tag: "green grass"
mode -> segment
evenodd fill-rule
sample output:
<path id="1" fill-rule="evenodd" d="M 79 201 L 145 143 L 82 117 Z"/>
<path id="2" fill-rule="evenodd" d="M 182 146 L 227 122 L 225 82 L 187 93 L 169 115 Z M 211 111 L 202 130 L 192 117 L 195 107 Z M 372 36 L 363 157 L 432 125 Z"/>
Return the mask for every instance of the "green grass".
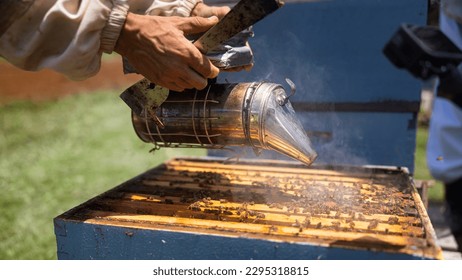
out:
<path id="1" fill-rule="evenodd" d="M 20 102 L 0 107 L 0 230 L 0 259 L 56 259 L 56 248 L 52 219 L 58 215 L 172 157 L 183 155 L 205 155 L 205 151 L 188 149 L 163 149 L 152 154 L 148 152 L 153 145 L 144 143 L 135 136 L 131 123 L 129 109 L 114 92 L 99 92 L 101 93 L 76 95 L 57 101 L 36 104 L 28 102 Z"/>
<path id="2" fill-rule="evenodd" d="M 433 180 L 429 172 L 426 162 L 426 147 L 428 135 L 428 129 L 424 127 L 420 127 L 417 132 L 416 146 L 415 161 L 415 169 L 414 178 L 420 180 Z M 434 186 L 429 189 L 428 198 L 432 201 L 436 201 L 440 202 L 444 200 L 444 190 L 443 186 L 441 182 L 436 181 Z"/>

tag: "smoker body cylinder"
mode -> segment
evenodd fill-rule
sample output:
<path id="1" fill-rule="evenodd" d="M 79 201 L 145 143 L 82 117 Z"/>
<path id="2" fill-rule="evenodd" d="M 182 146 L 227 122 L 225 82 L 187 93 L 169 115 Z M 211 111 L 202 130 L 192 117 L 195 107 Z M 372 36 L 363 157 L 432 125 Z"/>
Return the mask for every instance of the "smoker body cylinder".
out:
<path id="1" fill-rule="evenodd" d="M 297 118 L 282 86 L 277 84 L 265 82 L 255 82 L 253 83 L 218 84 L 210 84 L 203 90 L 188 90 L 184 92 L 170 92 L 167 99 L 156 109 L 156 116 L 162 122 L 163 127 L 157 125 L 145 111 L 139 116 L 133 113 L 132 118 L 135 130 L 138 135 L 143 141 L 155 143 L 158 147 L 189 147 L 222 148 L 229 146 L 252 146 L 258 155 L 260 149 L 268 149 L 277 151 L 308 164 L 316 158 L 316 154 L 311 147 L 311 143 Z"/>
<path id="2" fill-rule="evenodd" d="M 199 146 L 214 147 L 244 145 L 244 135 L 242 123 L 242 90 L 240 90 L 245 84 L 214 84 L 201 91 L 170 92 L 168 99 L 161 105 L 157 111 L 157 115 L 164 125 L 164 128 L 158 127 L 155 122 L 149 121 L 149 117 L 144 117 L 133 114 L 133 124 L 138 135 L 144 142 L 154 142 L 160 146 L 168 147 L 187 146 Z"/>

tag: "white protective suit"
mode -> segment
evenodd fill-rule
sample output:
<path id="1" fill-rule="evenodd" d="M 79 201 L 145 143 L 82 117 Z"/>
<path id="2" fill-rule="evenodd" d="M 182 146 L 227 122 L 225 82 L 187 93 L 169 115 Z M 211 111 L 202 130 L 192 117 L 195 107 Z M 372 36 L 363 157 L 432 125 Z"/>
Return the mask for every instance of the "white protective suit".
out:
<path id="1" fill-rule="evenodd" d="M 461 108 L 445 98 L 436 97 L 434 102 L 430 126 L 428 143 L 427 148 L 427 162 L 431 173 L 433 177 L 447 184 L 462 179 L 462 112 Z M 440 15 L 440 29 L 462 50 L 462 0 L 446 0 L 442 2 L 442 7 Z"/>
<path id="2" fill-rule="evenodd" d="M 189 17 L 194 7 L 202 0 L 71 0 L 35 0 L 23 15 L 15 20 L 0 37 L 0 55 L 14 65 L 25 70 L 33 71 L 48 68 L 64 74 L 75 81 L 85 79 L 96 74 L 100 70 L 102 52 L 111 53 L 113 50 L 127 15 L 128 11 L 139 14 L 146 14 L 164 16 L 176 16 Z"/>

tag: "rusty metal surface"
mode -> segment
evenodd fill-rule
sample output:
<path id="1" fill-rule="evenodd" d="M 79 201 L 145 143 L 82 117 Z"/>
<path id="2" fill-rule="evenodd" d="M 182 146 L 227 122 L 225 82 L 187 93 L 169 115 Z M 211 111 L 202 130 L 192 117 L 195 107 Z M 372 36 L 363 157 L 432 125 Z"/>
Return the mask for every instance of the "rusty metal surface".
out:
<path id="1" fill-rule="evenodd" d="M 282 6 L 284 2 L 277 0 L 241 0 L 232 8 L 228 14 L 196 41 L 193 43 L 202 53 L 206 53 L 222 43 L 233 37 L 235 35 L 256 23 Z"/>
<path id="2" fill-rule="evenodd" d="M 190 232 L 280 241 L 309 243 L 317 245 L 410 254 L 419 257 L 441 259 L 441 250 L 435 243 L 435 235 L 429 219 L 410 178 L 405 169 L 382 167 L 306 167 L 292 162 L 270 161 L 246 161 L 227 163 L 211 158 L 193 159 L 174 159 L 123 184 L 62 215 L 60 219 L 123 227 Z"/>

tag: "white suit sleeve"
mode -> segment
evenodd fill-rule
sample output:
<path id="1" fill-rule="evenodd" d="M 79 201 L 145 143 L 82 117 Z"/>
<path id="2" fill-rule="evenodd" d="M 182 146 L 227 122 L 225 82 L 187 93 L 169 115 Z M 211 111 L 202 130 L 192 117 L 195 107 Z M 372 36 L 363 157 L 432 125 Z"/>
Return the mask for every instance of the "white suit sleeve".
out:
<path id="1" fill-rule="evenodd" d="M 50 68 L 67 76 L 72 79 L 81 80 L 94 75 L 100 70 L 101 58 L 103 52 L 111 53 L 119 36 L 122 27 L 125 21 L 128 10 L 142 14 L 169 16 L 189 16 L 192 10 L 199 1 L 195 0 L 147 0 L 143 1 L 129 0 L 36 0 L 24 15 L 17 19 L 0 37 L 0 55 L 14 65 L 25 70 L 35 71 L 45 68 Z"/>
<path id="2" fill-rule="evenodd" d="M 203 2 L 202 0 L 146 0 L 142 1 L 130 0 L 130 12 L 141 14 L 146 14 L 156 16 L 172 16 L 189 17 L 192 11 L 197 4 Z"/>
<path id="3" fill-rule="evenodd" d="M 125 20 L 128 9 L 128 1 L 120 0 L 59 0 L 55 1 L 45 0 L 36 0 L 26 13 L 15 21 L 0 38 L 0 55 L 17 67 L 32 71 L 48 68 L 64 74 L 73 79 L 84 79 L 96 74 L 99 70 L 102 50 L 106 49 L 111 50 L 111 45 L 115 44 L 121 28 Z"/>

